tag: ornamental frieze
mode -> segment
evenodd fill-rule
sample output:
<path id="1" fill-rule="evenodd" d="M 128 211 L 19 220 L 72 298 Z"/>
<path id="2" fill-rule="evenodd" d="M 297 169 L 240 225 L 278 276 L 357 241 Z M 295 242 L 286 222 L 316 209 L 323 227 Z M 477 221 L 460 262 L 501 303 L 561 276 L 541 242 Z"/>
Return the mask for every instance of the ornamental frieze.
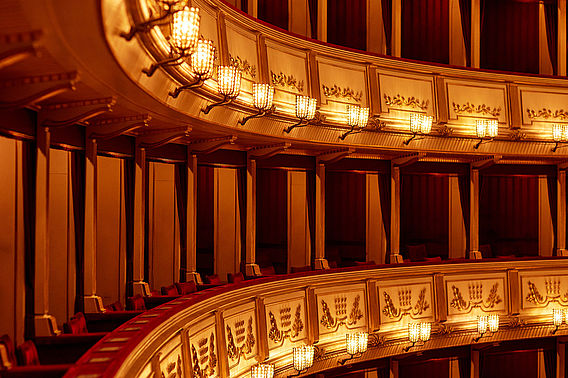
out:
<path id="1" fill-rule="evenodd" d="M 248 354 L 252 353 L 256 342 L 253 330 L 253 321 L 252 316 L 249 316 L 246 327 L 244 320 L 239 320 L 234 323 L 235 335 L 233 335 L 232 327 L 228 324 L 226 325 L 227 347 L 227 354 L 230 360 L 238 364 L 242 356 L 245 358 Z"/>
<path id="2" fill-rule="evenodd" d="M 320 324 L 329 330 L 337 330 L 341 325 L 352 326 L 356 326 L 359 321 L 364 317 L 363 313 L 360 307 L 361 296 L 358 293 L 354 298 L 350 309 L 348 309 L 348 300 L 347 296 L 335 296 L 333 304 L 333 313 L 327 302 L 323 299 L 321 299 L 321 310 L 322 314 L 320 318 Z"/>
<path id="3" fill-rule="evenodd" d="M 338 86 L 334 84 L 334 85 L 329 87 L 322 84 L 323 92 L 326 97 L 332 97 L 346 99 L 351 99 L 356 102 L 360 102 L 363 95 L 362 91 L 356 91 L 348 87 L 343 88 Z"/>
<path id="4" fill-rule="evenodd" d="M 464 113 L 473 114 L 489 115 L 497 118 L 500 115 L 501 109 L 500 107 L 492 107 L 485 104 L 476 105 L 469 102 L 467 102 L 464 104 L 460 104 L 453 102 L 452 105 L 453 109 L 456 114 L 466 114 Z"/>
<path id="5" fill-rule="evenodd" d="M 193 364 L 192 369 L 194 377 L 203 378 L 209 377 L 215 375 L 217 364 L 217 356 L 215 352 L 215 338 L 213 332 L 208 336 L 197 341 L 197 349 L 194 343 L 191 346 L 191 353 Z"/>
<path id="6" fill-rule="evenodd" d="M 301 304 L 298 304 L 292 317 L 292 308 L 289 306 L 285 306 L 280 309 L 278 316 L 281 327 L 278 326 L 278 320 L 272 311 L 269 311 L 269 317 L 270 327 L 268 333 L 268 338 L 275 343 L 282 344 L 286 338 L 292 341 L 295 341 L 303 330 L 304 328 L 304 324 L 302 320 Z"/>
<path id="7" fill-rule="evenodd" d="M 468 313 L 474 308 L 480 308 L 486 311 L 495 309 L 496 305 L 503 301 L 498 292 L 499 282 L 495 282 L 491 287 L 487 296 L 484 298 L 484 291 L 483 282 L 470 282 L 468 284 L 467 301 L 464 297 L 459 287 L 452 285 L 452 298 L 450 302 L 450 306 L 460 312 Z"/>
<path id="8" fill-rule="evenodd" d="M 426 299 L 426 289 L 424 286 L 420 291 L 414 306 L 412 302 L 412 288 L 405 288 L 398 290 L 398 300 L 399 306 L 395 305 L 393 300 L 387 291 L 383 291 L 383 296 L 385 304 L 382 311 L 385 316 L 391 319 L 400 320 L 404 315 L 408 315 L 412 318 L 422 315 L 430 308 L 430 304 Z"/>
<path id="9" fill-rule="evenodd" d="M 540 109 L 526 109 L 527 111 L 528 118 L 532 120 L 537 119 L 551 119 L 564 120 L 562 121 L 568 120 L 568 111 L 561 109 L 553 110 L 546 108 Z"/>
<path id="10" fill-rule="evenodd" d="M 399 94 L 392 96 L 385 94 L 384 95 L 385 104 L 390 107 L 400 108 L 407 107 L 414 108 L 422 110 L 426 110 L 428 108 L 429 100 L 422 100 L 414 96 L 406 97 Z"/>
<path id="11" fill-rule="evenodd" d="M 298 80 L 292 75 L 287 75 L 282 72 L 278 73 L 271 72 L 271 81 L 273 85 L 282 87 L 287 88 L 292 88 L 296 89 L 300 93 L 302 93 L 304 89 L 304 84 L 303 80 Z"/>
<path id="12" fill-rule="evenodd" d="M 256 66 L 255 66 L 248 62 L 249 61 L 238 56 L 234 56 L 230 55 L 229 54 L 230 64 L 236 67 L 241 71 L 243 75 L 246 75 L 253 79 L 256 78 Z"/>
<path id="13" fill-rule="evenodd" d="M 561 280 L 556 277 L 549 277 L 544 279 L 544 291 L 541 293 L 536 284 L 530 280 L 527 283 L 527 294 L 525 298 L 527 302 L 534 304 L 540 307 L 544 307 L 553 302 L 559 303 L 563 305 L 568 304 L 568 289 L 561 290 Z"/>

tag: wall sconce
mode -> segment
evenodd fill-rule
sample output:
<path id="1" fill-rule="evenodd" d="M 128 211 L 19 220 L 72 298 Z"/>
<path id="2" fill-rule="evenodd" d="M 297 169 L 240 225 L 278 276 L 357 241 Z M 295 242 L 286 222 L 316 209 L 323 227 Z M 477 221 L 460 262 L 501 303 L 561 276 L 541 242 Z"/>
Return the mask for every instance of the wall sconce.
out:
<path id="1" fill-rule="evenodd" d="M 350 357 L 348 358 L 339 360 L 338 363 L 343 366 L 347 361 L 359 357 L 367 351 L 368 341 L 368 333 L 364 332 L 349 334 L 346 335 L 346 350 Z"/>
<path id="2" fill-rule="evenodd" d="M 208 114 L 213 107 L 229 104 L 236 98 L 237 98 L 240 92 L 241 80 L 242 75 L 240 70 L 234 66 L 220 66 L 217 68 L 218 76 L 218 92 L 223 96 L 223 100 L 209 105 L 201 110 L 204 114 Z"/>
<path id="3" fill-rule="evenodd" d="M 178 6 L 183 6 L 186 2 L 186 0 L 158 0 L 158 2 L 161 6 L 163 10 L 162 14 L 143 22 L 134 25 L 130 28 L 129 32 L 121 32 L 119 35 L 129 41 L 133 38 L 136 33 L 141 32 L 147 32 L 153 28 L 154 26 L 166 24 L 166 22 L 160 22 L 167 18 L 171 15 L 179 11 Z"/>
<path id="4" fill-rule="evenodd" d="M 362 108 L 359 106 L 351 105 L 347 106 L 348 113 L 347 122 L 351 129 L 338 137 L 343 141 L 347 135 L 354 133 L 361 133 L 362 129 L 366 127 L 369 119 L 369 108 Z M 359 131 L 355 131 L 355 127 L 359 127 Z"/>
<path id="5" fill-rule="evenodd" d="M 314 351 L 315 347 L 312 345 L 308 346 L 294 347 L 293 350 L 293 362 L 294 368 L 297 372 L 297 374 L 291 375 L 289 377 L 297 376 L 305 372 L 313 365 L 314 357 Z"/>
<path id="6" fill-rule="evenodd" d="M 296 108 L 295 106 L 296 113 L 296 117 L 299 118 L 299 122 L 283 130 L 285 132 L 290 134 L 291 130 L 297 127 L 303 127 L 308 125 L 312 120 L 316 118 L 317 99 L 306 96 L 296 95 Z M 307 121 L 307 123 L 303 124 L 304 121 Z"/>
<path id="7" fill-rule="evenodd" d="M 148 77 L 152 76 L 158 67 L 167 66 L 176 66 L 182 64 L 185 58 L 189 56 L 193 53 L 198 41 L 200 21 L 199 8 L 192 8 L 186 7 L 183 9 L 173 14 L 171 25 L 171 35 L 169 41 L 171 49 L 170 54 L 170 58 L 154 63 L 149 67 L 142 70 Z"/>
<path id="8" fill-rule="evenodd" d="M 178 97 L 181 91 L 192 88 L 199 87 L 208 79 L 212 76 L 215 56 L 215 48 L 213 45 L 212 41 L 204 40 L 198 40 L 195 50 L 191 55 L 190 60 L 193 74 L 196 80 L 191 83 L 177 87 L 174 91 L 170 91 L 169 95 L 174 98 Z"/>
<path id="9" fill-rule="evenodd" d="M 492 334 L 496 333 L 499 328 L 499 315 L 493 314 L 488 316 L 486 315 L 482 315 L 478 316 L 477 330 L 480 335 L 476 338 L 474 338 L 473 342 L 478 342 L 481 338 L 488 335 L 487 333 L 488 331 Z"/>
<path id="10" fill-rule="evenodd" d="M 426 323 L 420 322 L 422 323 L 409 323 L 408 328 L 408 336 L 409 340 L 412 344 L 402 349 L 407 352 L 418 343 L 420 342 L 423 344 L 429 340 L 431 335 L 431 323 L 427 322 Z"/>
<path id="11" fill-rule="evenodd" d="M 568 312 L 564 309 L 560 309 L 557 308 L 553 309 L 553 324 L 555 327 L 553 331 L 552 330 L 552 334 L 555 334 L 558 330 L 564 321 L 568 324 Z"/>
<path id="12" fill-rule="evenodd" d="M 476 134 L 478 138 L 480 138 L 479 142 L 473 148 L 478 149 L 480 145 L 484 142 L 485 139 L 488 139 L 487 142 L 493 141 L 491 140 L 498 135 L 498 119 L 477 119 L 476 122 Z"/>
<path id="13" fill-rule="evenodd" d="M 553 138 L 555 145 L 553 149 L 552 147 L 552 152 L 556 152 L 557 149 L 560 148 L 566 147 L 567 145 L 560 146 L 560 142 L 561 143 L 568 141 L 568 125 L 564 124 L 553 124 L 552 126 Z"/>
<path id="14" fill-rule="evenodd" d="M 251 370 L 251 378 L 273 378 L 274 374 L 274 364 L 258 364 L 254 366 L 253 366 Z"/>
<path id="15" fill-rule="evenodd" d="M 430 133 L 432 126 L 433 117 L 422 114 L 416 113 L 412 113 L 410 116 L 410 130 L 413 134 L 412 137 L 404 141 L 404 145 L 407 145 L 413 140 L 420 134 L 426 134 Z"/>
<path id="16" fill-rule="evenodd" d="M 268 84 L 253 84 L 253 106 L 257 109 L 257 113 L 244 118 L 237 123 L 244 126 L 248 120 L 253 118 L 262 117 L 271 113 L 274 111 L 273 99 L 274 93 L 274 87 Z"/>

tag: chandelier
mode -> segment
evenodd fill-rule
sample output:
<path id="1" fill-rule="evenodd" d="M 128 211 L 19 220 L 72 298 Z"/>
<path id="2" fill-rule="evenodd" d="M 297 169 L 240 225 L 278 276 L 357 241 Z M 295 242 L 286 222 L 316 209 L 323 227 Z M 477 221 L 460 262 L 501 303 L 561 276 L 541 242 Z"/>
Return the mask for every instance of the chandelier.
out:
<path id="1" fill-rule="evenodd" d="M 312 121 L 316 118 L 317 99 L 308 96 L 296 95 L 296 106 L 295 104 L 296 117 L 300 120 L 295 124 L 283 130 L 288 133 L 293 129 L 297 127 L 303 127 L 308 125 Z"/>
<path id="2" fill-rule="evenodd" d="M 180 11 L 186 7 L 187 0 L 159 0 L 157 1 L 160 6 L 160 13 L 155 17 L 145 21 L 136 24 L 132 26 L 128 32 L 121 32 L 120 36 L 128 41 L 130 41 L 137 33 L 144 32 L 148 32 L 155 26 L 167 24 L 166 19 Z"/>
<path id="3" fill-rule="evenodd" d="M 554 149 L 553 147 L 552 152 L 557 152 L 555 151 L 559 148 L 563 147 L 565 146 L 560 146 L 560 143 L 567 142 L 568 140 L 568 125 L 564 124 L 554 124 L 553 123 L 552 128 L 553 139 L 555 143 Z"/>

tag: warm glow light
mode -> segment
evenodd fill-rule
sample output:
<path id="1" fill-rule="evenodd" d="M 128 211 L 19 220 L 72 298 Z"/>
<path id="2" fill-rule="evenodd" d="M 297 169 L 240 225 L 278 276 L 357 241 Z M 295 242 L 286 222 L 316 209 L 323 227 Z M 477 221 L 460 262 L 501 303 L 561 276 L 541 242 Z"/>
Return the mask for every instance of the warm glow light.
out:
<path id="1" fill-rule="evenodd" d="M 497 136 L 498 134 L 498 120 L 494 119 L 491 119 L 487 120 L 487 136 L 490 136 L 488 137 L 493 138 Z"/>
<path id="2" fill-rule="evenodd" d="M 313 365 L 314 350 L 314 346 L 304 346 L 300 347 L 293 347 L 293 361 L 294 367 L 298 372 L 303 371 L 309 368 Z"/>
<path id="3" fill-rule="evenodd" d="M 353 355 L 360 353 L 361 354 L 367 351 L 368 338 L 368 334 L 364 332 L 359 333 L 347 334 L 346 337 L 346 349 L 348 354 Z"/>
<path id="4" fill-rule="evenodd" d="M 262 111 L 267 111 L 272 107 L 273 101 L 274 92 L 274 88 L 268 84 L 253 84 L 253 106 L 258 109 Z"/>
<path id="5" fill-rule="evenodd" d="M 260 364 L 253 366 L 251 370 L 251 378 L 272 378 L 274 375 L 274 365 L 272 364 Z"/>
<path id="6" fill-rule="evenodd" d="M 429 323 L 420 323 L 420 340 L 424 342 L 428 341 L 430 339 L 431 333 L 431 323 L 427 322 Z"/>
<path id="7" fill-rule="evenodd" d="M 359 116 L 358 125 L 360 128 L 364 128 L 367 126 L 369 118 L 369 108 L 360 108 L 359 112 Z"/>
<path id="8" fill-rule="evenodd" d="M 296 116 L 300 119 L 311 120 L 315 118 L 315 115 L 317 103 L 317 99 L 308 97 L 309 96 L 304 96 L 296 95 Z"/>
<path id="9" fill-rule="evenodd" d="M 413 133 L 418 133 L 427 134 L 431 131 L 432 125 L 433 117 L 417 113 L 412 113 L 410 116 L 410 131 Z"/>
<path id="10" fill-rule="evenodd" d="M 493 314 L 488 316 L 488 327 L 490 332 L 493 333 L 497 332 L 499 328 L 499 315 L 495 314 Z"/>
<path id="11" fill-rule="evenodd" d="M 347 108 L 348 117 L 347 118 L 347 124 L 350 126 L 357 126 L 359 122 L 359 117 L 361 108 L 358 106 L 352 105 L 348 105 Z"/>
<path id="12" fill-rule="evenodd" d="M 565 309 L 561 310 L 563 311 L 564 321 L 567 325 L 568 323 L 568 311 Z"/>
<path id="13" fill-rule="evenodd" d="M 176 49 L 180 51 L 192 51 L 195 47 L 197 43 L 199 35 L 200 17 L 198 8 L 190 7 L 192 8 L 186 7 L 184 9 L 174 13 L 171 25 L 171 35 L 170 44 Z"/>
<path id="14" fill-rule="evenodd" d="M 477 329 L 479 334 L 482 335 L 486 333 L 488 328 L 488 316 L 484 315 L 479 315 L 478 318 Z"/>
<path id="15" fill-rule="evenodd" d="M 496 137 L 498 134 L 498 120 L 494 119 L 476 119 L 476 134 L 478 138 L 483 138 L 487 137 L 492 138 Z"/>
<path id="16" fill-rule="evenodd" d="M 552 125 L 553 135 L 553 140 L 556 142 L 563 142 L 568 141 L 568 125 L 560 124 L 554 124 Z"/>
<path id="17" fill-rule="evenodd" d="M 202 40 L 198 40 L 196 48 L 194 52 L 191 56 L 191 65 L 193 72 L 197 77 L 198 75 L 202 81 L 208 79 L 212 76 L 215 54 L 215 48 L 213 45 L 212 41 Z"/>
<path id="18" fill-rule="evenodd" d="M 565 312 L 561 309 L 553 309 L 553 322 L 555 326 L 559 327 L 562 323 L 564 319 Z"/>
<path id="19" fill-rule="evenodd" d="M 419 341 L 420 339 L 420 324 L 418 323 L 409 323 L 408 326 L 408 337 L 410 342 L 415 343 Z"/>
<path id="20" fill-rule="evenodd" d="M 237 67 L 231 66 L 218 66 L 218 91 L 223 95 L 229 98 L 235 98 L 239 95 L 240 91 L 241 81 L 241 71 Z"/>
<path id="21" fill-rule="evenodd" d="M 364 332 L 360 332 L 359 334 L 358 332 L 358 352 L 360 353 L 364 353 L 367 351 L 368 341 L 368 333 Z"/>
<path id="22" fill-rule="evenodd" d="M 478 119 L 477 121 L 476 119 L 476 133 L 477 137 L 482 138 L 484 138 L 486 135 L 487 130 L 486 129 L 486 125 L 485 120 Z"/>

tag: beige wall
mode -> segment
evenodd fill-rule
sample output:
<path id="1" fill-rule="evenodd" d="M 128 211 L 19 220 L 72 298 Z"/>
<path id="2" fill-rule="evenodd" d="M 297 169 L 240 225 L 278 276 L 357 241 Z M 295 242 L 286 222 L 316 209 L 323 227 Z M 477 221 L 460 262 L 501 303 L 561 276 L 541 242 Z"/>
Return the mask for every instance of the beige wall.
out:
<path id="1" fill-rule="evenodd" d="M 301 267 L 311 264 L 311 242 L 308 215 L 307 190 L 307 175 L 305 171 L 289 171 L 288 174 L 288 273 L 291 267 Z"/>
<path id="2" fill-rule="evenodd" d="M 97 163 L 97 207 L 96 211 L 97 247 L 96 265 L 97 269 L 97 293 L 103 300 L 104 306 L 119 300 L 124 304 L 125 300 L 126 276 L 126 233 L 124 199 L 124 165 L 122 159 L 99 156 Z"/>
<path id="3" fill-rule="evenodd" d="M 0 313 L 0 334 L 8 334 L 14 340 L 22 343 L 24 332 L 24 259 L 23 206 L 23 185 L 21 172 L 22 158 L 22 142 L 11 139 L 0 137 L 0 176 L 2 180 L 0 187 L 0 233 L 0 288 Z"/>

